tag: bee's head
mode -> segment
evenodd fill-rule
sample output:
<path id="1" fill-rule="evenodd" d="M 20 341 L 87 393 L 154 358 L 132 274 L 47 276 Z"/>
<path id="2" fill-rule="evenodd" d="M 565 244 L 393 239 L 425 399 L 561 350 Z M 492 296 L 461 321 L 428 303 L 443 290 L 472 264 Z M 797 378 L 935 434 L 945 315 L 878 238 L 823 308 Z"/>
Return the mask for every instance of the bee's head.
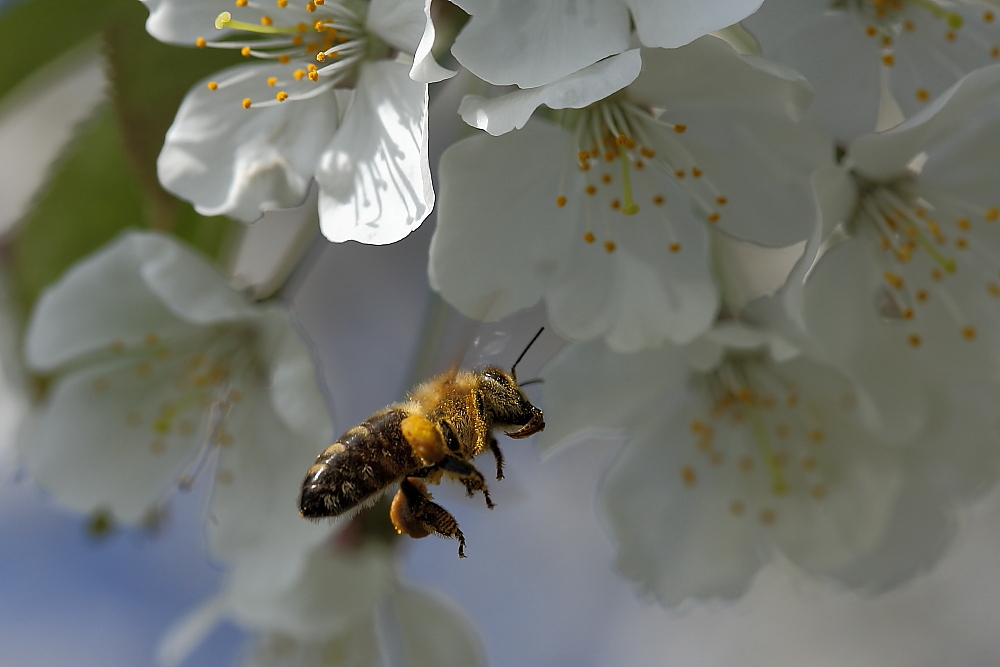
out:
<path id="1" fill-rule="evenodd" d="M 515 375 L 495 366 L 489 366 L 482 371 L 478 393 L 482 400 L 484 409 L 496 427 L 520 427 L 513 431 L 505 431 L 507 435 L 513 438 L 524 438 L 544 429 L 543 412 L 532 404 L 516 381 Z"/>

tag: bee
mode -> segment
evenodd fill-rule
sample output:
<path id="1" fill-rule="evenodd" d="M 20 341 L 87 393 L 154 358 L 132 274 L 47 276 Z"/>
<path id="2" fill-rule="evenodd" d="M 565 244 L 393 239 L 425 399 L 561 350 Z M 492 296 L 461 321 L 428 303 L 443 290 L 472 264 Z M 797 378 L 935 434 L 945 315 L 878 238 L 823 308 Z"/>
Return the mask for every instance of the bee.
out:
<path id="1" fill-rule="evenodd" d="M 508 372 L 492 364 L 479 371 L 457 370 L 432 378 L 413 389 L 405 401 L 388 406 L 351 429 L 319 455 L 304 479 L 298 507 L 302 516 L 311 519 L 340 516 L 356 508 L 369 506 L 395 485 L 400 485 L 390 507 L 390 519 L 398 532 L 418 539 L 432 533 L 459 540 L 458 556 L 464 559 L 466 542 L 454 516 L 433 501 L 426 484 L 438 484 L 443 477 L 463 482 L 469 497 L 481 491 L 489 509 L 494 507 L 483 475 L 470 461 L 488 449 L 495 457 L 497 481 L 503 478 L 504 459 L 493 430 L 502 429 L 507 436 L 519 440 L 544 430 L 543 412 L 530 402 L 516 380 L 516 366 L 545 328 L 533 337 Z"/>

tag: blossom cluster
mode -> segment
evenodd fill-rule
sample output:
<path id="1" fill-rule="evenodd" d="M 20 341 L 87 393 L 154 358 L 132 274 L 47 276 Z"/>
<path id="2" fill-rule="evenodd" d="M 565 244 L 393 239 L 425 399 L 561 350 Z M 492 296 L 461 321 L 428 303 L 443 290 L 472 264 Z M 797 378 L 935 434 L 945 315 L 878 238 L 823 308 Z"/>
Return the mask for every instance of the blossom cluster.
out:
<path id="1" fill-rule="evenodd" d="M 496 321 L 539 303 L 567 346 L 542 372 L 546 429 L 537 439 L 544 452 L 595 434 L 622 442 L 599 493 L 623 574 L 668 606 L 688 599 L 739 598 L 764 564 L 776 557 L 852 588 L 883 592 L 932 567 L 955 528 L 955 507 L 989 489 L 1000 471 L 1000 431 L 992 413 L 1000 395 L 1000 193 L 996 152 L 1000 134 L 1000 9 L 974 0 L 621 0 L 144 0 L 147 32 L 159 41 L 243 59 L 192 84 L 156 151 L 156 186 L 207 216 L 226 216 L 250 224 L 276 208 L 313 208 L 325 240 L 380 245 L 398 242 L 436 214 L 427 262 L 429 286 L 458 311 L 477 320 Z M 30 302 L 19 361 L 31 379 L 33 406 L 16 440 L 18 464 L 63 507 L 129 525 L 154 524 L 176 489 L 210 478 L 206 524 L 212 556 L 228 566 L 225 589 L 179 623 L 163 643 L 161 661 L 178 664 L 217 622 L 228 618 L 257 634 L 247 665 L 374 665 L 402 652 L 411 665 L 472 665 L 482 660 L 473 629 L 453 604 L 400 580 L 391 537 L 363 516 L 316 525 L 297 516 L 296 499 L 306 469 L 335 435 L 313 355 L 280 299 L 241 292 L 180 226 L 137 225 L 59 271 Z M 461 98 L 457 108 L 432 104 L 439 90 Z M 431 146 L 443 149 L 432 183 Z"/>

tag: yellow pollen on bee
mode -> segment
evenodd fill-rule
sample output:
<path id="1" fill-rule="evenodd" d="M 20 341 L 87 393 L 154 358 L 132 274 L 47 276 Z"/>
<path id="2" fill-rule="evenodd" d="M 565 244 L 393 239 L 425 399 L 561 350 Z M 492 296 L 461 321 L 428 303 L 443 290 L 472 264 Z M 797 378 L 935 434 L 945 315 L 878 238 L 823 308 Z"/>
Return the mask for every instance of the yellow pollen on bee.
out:
<path id="1" fill-rule="evenodd" d="M 251 49 L 249 46 L 245 46 L 241 48 L 240 52 L 243 57 L 249 57 L 251 54 Z"/>
<path id="2" fill-rule="evenodd" d="M 908 342 L 910 346 L 915 347 L 920 347 L 922 341 L 921 337 L 917 334 L 910 334 L 908 337 Z"/>
<path id="3" fill-rule="evenodd" d="M 250 109 L 252 104 L 252 102 L 250 98 L 244 98 L 242 101 L 242 107 L 245 109 Z"/>
<path id="4" fill-rule="evenodd" d="M 218 83 L 214 81 L 211 81 L 207 82 L 206 86 L 210 91 L 214 91 L 218 89 Z"/>
<path id="5" fill-rule="evenodd" d="M 929 92 L 923 88 L 918 88 L 915 93 L 916 98 L 920 101 L 927 101 L 930 96 Z"/>
<path id="6" fill-rule="evenodd" d="M 971 326 L 964 326 L 961 331 L 963 338 L 970 341 L 976 339 L 977 333 L 975 327 Z"/>
<path id="7" fill-rule="evenodd" d="M 886 282 L 896 289 L 898 290 L 903 288 L 904 284 L 902 278 L 898 275 L 894 273 L 890 272 L 885 272 L 883 276 Z"/>
<path id="8" fill-rule="evenodd" d="M 266 82 L 269 87 L 273 87 L 277 84 L 278 80 L 278 78 L 274 76 L 268 77 L 268 78 Z"/>
<path id="9" fill-rule="evenodd" d="M 708 221 L 713 223 L 717 222 L 720 218 L 720 216 L 718 212 L 712 211 L 707 217 Z"/>
<path id="10" fill-rule="evenodd" d="M 681 247 L 680 243 L 675 242 L 669 244 L 668 248 L 671 253 L 675 253 L 680 251 Z"/>
<path id="11" fill-rule="evenodd" d="M 589 231 L 584 234 L 583 239 L 584 239 L 586 243 L 590 244 L 594 243 L 596 239 L 595 235 L 591 232 L 590 233 Z"/>
<path id="12" fill-rule="evenodd" d="M 730 503 L 729 510 L 732 515 L 737 516 L 742 516 L 745 512 L 746 507 L 743 501 L 735 500 Z"/>
<path id="13" fill-rule="evenodd" d="M 886 66 L 891 67 L 894 63 L 894 58 L 893 54 L 884 54 L 882 57 L 882 63 Z"/>
<path id="14" fill-rule="evenodd" d="M 990 222 L 994 222 L 1000 219 L 1000 209 L 996 206 L 990 206 L 985 212 L 983 216 L 984 220 Z"/>
<path id="15" fill-rule="evenodd" d="M 673 129 L 676 133 L 680 134 L 685 132 L 687 128 L 686 125 L 682 124 L 674 124 Z"/>
<path id="16" fill-rule="evenodd" d="M 747 473 L 752 472 L 755 466 L 755 460 L 749 456 L 745 456 L 740 459 L 738 463 L 738 467 L 742 472 Z"/>
<path id="17" fill-rule="evenodd" d="M 567 202 L 567 198 L 565 196 L 561 195 L 556 198 L 556 202 L 557 206 L 561 208 L 565 206 Z"/>
<path id="18" fill-rule="evenodd" d="M 597 187 L 591 184 L 585 187 L 584 192 L 588 195 L 594 195 L 597 191 Z"/>
<path id="19" fill-rule="evenodd" d="M 197 48 L 205 48 L 207 45 L 207 40 L 203 37 L 199 37 L 195 39 L 195 44 Z"/>
<path id="20" fill-rule="evenodd" d="M 696 472 L 692 466 L 683 466 L 680 471 L 681 475 L 681 479 L 685 486 L 692 487 L 696 484 L 697 480 Z"/>
<path id="21" fill-rule="evenodd" d="M 613 253 L 616 249 L 616 244 L 612 241 L 608 240 L 603 243 L 603 246 L 607 253 Z"/>
<path id="22" fill-rule="evenodd" d="M 770 526 L 774 524 L 776 520 L 776 514 L 774 510 L 766 508 L 761 510 L 758 517 L 760 522 L 764 525 Z"/>

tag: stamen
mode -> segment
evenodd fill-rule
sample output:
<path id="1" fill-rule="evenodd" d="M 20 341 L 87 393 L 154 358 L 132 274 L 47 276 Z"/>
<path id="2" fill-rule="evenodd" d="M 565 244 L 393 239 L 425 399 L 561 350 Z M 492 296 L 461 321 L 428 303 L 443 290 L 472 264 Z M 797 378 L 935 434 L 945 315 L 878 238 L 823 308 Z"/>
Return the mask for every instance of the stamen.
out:
<path id="1" fill-rule="evenodd" d="M 221 12 L 215 20 L 215 25 L 216 29 L 230 28 L 250 32 L 265 34 L 293 34 L 297 32 L 296 26 L 285 26 L 257 25 L 233 19 L 230 12 Z"/>

